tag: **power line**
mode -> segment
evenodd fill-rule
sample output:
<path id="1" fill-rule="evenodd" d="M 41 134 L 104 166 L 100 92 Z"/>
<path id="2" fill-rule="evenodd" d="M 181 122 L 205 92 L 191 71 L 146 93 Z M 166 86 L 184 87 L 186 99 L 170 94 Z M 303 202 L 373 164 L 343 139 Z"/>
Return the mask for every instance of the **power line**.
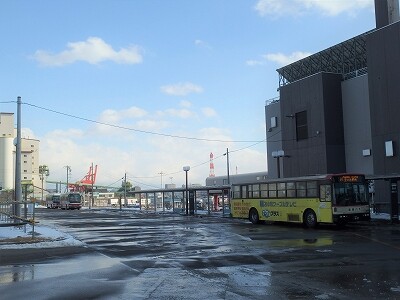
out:
<path id="1" fill-rule="evenodd" d="M 248 140 L 227 140 L 211 139 L 182 136 L 167 134 L 156 132 L 148 131 L 132 128 L 122 126 L 103 122 L 97 121 L 90 119 L 66 113 L 43 107 L 34 104 L 23 102 L 22 104 L 53 113 L 76 119 L 92 123 L 98 124 L 115 128 L 137 132 L 141 133 L 161 136 L 173 138 L 202 141 L 212 142 L 231 143 L 254 143 L 250 145 L 236 150 L 230 151 L 231 153 L 241 151 L 249 148 L 261 143 L 266 142 L 266 139 L 256 141 Z M 168 173 L 164 173 L 165 176 L 174 175 L 183 172 L 182 170 L 174 172 Z M 199 167 L 209 163 L 208 159 L 207 161 L 198 164 L 191 167 L 194 168 Z M 150 179 L 157 178 L 158 174 L 154 176 L 142 177 L 133 176 L 133 178 L 145 178 Z M 2 101 L 1 103 L 16 103 L 16 101 Z M 152 186 L 144 183 L 138 182 L 137 183 L 149 186 Z M 223 155 L 218 156 L 214 158 L 216 159 L 222 157 Z M 119 179 L 115 183 L 108 185 L 111 186 L 121 180 Z M 273 136 L 277 134 L 276 132 Z"/>
<path id="2" fill-rule="evenodd" d="M 76 119 L 85 121 L 106 126 L 125 130 L 148 134 L 173 138 L 176 138 L 190 140 L 205 141 L 210 142 L 233 143 L 231 142 L 240 143 L 246 143 L 261 142 L 257 141 L 251 140 L 253 141 L 240 140 L 236 141 L 232 140 L 227 140 L 211 139 L 183 136 L 167 134 L 162 133 L 143 130 L 113 124 L 97 121 L 82 117 L 66 113 L 43 107 L 29 103 L 24 102 L 23 104 L 39 109 Z"/>
<path id="3" fill-rule="evenodd" d="M 266 141 L 267 140 L 263 140 L 245 147 L 238 149 L 230 151 L 228 152 L 232 153 L 241 151 L 252 147 L 256 145 Z M 147 179 L 152 179 L 160 177 L 157 175 L 153 176 L 132 176 L 132 178 Z M 183 172 L 185 171 L 180 170 L 179 171 L 167 173 L 163 173 L 163 175 L 168 176 L 178 174 Z M 209 160 L 206 161 L 190 167 L 193 169 L 204 165 L 209 163 Z M 215 155 L 214 159 L 218 159 L 224 156 L 224 154 L 220 154 L 222 155 L 216 156 Z"/>
<path id="4" fill-rule="evenodd" d="M 141 185 L 146 186 L 153 188 L 159 188 L 159 187 L 154 185 L 148 184 L 131 179 L 133 178 L 127 177 L 127 179 L 131 181 Z"/>

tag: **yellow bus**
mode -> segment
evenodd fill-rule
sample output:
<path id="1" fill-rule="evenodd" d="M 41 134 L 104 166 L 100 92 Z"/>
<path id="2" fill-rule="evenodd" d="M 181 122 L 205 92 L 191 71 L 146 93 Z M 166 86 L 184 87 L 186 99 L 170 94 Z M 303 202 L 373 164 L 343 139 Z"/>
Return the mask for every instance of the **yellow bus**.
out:
<path id="1" fill-rule="evenodd" d="M 254 225 L 263 221 L 276 221 L 302 223 L 309 228 L 314 228 L 320 223 L 336 224 L 340 225 L 355 221 L 370 220 L 369 197 L 368 183 L 362 174 L 330 174 L 293 178 L 275 179 L 254 183 L 232 185 L 231 211 L 232 217 L 249 219 Z"/>

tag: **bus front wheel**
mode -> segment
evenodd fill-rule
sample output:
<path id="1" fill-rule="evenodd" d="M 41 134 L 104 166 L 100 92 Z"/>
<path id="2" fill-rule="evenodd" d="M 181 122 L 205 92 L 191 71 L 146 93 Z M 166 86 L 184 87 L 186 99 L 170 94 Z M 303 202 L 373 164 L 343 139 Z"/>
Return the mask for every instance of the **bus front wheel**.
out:
<path id="1" fill-rule="evenodd" d="M 259 221 L 259 216 L 258 211 L 254 208 L 252 208 L 249 213 L 249 220 L 254 224 L 259 224 L 260 220 Z"/>
<path id="2" fill-rule="evenodd" d="M 310 209 L 309 209 L 305 211 L 303 219 L 304 223 L 304 225 L 308 228 L 315 228 L 317 225 L 317 219 L 316 215 L 314 211 Z"/>

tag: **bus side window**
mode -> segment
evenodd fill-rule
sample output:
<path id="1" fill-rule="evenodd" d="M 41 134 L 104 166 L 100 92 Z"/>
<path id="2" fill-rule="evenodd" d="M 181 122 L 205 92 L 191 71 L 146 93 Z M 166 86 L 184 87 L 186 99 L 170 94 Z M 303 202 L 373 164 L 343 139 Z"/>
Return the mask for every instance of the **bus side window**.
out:
<path id="1" fill-rule="evenodd" d="M 247 186 L 248 192 L 247 198 L 253 198 L 252 185 L 249 185 Z"/>
<path id="2" fill-rule="evenodd" d="M 253 186 L 252 184 L 252 189 L 253 193 L 252 197 L 255 198 L 260 198 L 260 188 L 258 184 L 254 184 Z"/>
<path id="3" fill-rule="evenodd" d="M 286 183 L 278 183 L 278 198 L 282 198 L 286 197 Z"/>
<path id="4" fill-rule="evenodd" d="M 269 190 L 268 194 L 270 198 L 275 198 L 277 197 L 276 184 L 277 183 L 272 183 L 268 184 L 268 192 Z"/>
<path id="5" fill-rule="evenodd" d="M 308 181 L 307 184 L 307 197 L 317 197 L 317 182 L 315 181 Z"/>
<path id="6" fill-rule="evenodd" d="M 296 191 L 297 197 L 304 198 L 307 196 L 306 191 L 306 182 L 296 182 Z"/>
<path id="7" fill-rule="evenodd" d="M 332 198 L 332 193 L 331 186 L 329 185 L 321 185 L 320 188 L 320 200 L 322 201 L 326 201 L 331 202 Z"/>
<path id="8" fill-rule="evenodd" d="M 240 186 L 233 186 L 233 198 L 238 198 L 236 199 L 240 198 Z"/>
<path id="9" fill-rule="evenodd" d="M 267 198 L 268 196 L 268 185 L 265 183 L 260 185 L 261 193 L 261 197 L 263 198 Z"/>
<path id="10" fill-rule="evenodd" d="M 285 193 L 287 193 L 287 197 L 291 197 L 292 198 L 296 197 L 295 183 L 293 182 L 287 182 L 286 185 L 287 192 Z"/>
<path id="11" fill-rule="evenodd" d="M 242 190 L 241 197 L 243 198 L 247 198 L 247 186 L 245 185 L 242 186 Z"/>

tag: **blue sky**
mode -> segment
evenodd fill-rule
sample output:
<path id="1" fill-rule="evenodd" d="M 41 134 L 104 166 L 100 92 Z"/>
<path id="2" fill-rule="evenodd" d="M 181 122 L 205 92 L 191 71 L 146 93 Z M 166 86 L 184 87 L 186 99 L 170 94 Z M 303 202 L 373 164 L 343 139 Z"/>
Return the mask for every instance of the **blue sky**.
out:
<path id="1" fill-rule="evenodd" d="M 77 1 L 73 0 L 45 1 L 2 0 L 0 6 L 0 32 L 4 43 L 0 50 L 0 112 L 16 112 L 16 103 L 7 103 L 22 96 L 22 122 L 24 136 L 40 140 L 40 163 L 50 167 L 50 180 L 66 180 L 65 165 L 72 166 L 71 181 L 79 180 L 86 174 L 91 163 L 98 164 L 97 184 L 120 184 L 125 171 L 129 181 L 144 188 L 160 187 L 162 171 L 164 183 L 184 184 L 185 174 L 181 167 L 190 165 L 189 182 L 203 184 L 209 173 L 209 153 L 214 152 L 215 175 L 226 175 L 226 157 L 221 155 L 229 148 L 231 174 L 263 171 L 267 171 L 264 106 L 266 100 L 277 97 L 278 79 L 277 68 L 375 28 L 373 0 L 168 0 L 93 0 Z"/>

